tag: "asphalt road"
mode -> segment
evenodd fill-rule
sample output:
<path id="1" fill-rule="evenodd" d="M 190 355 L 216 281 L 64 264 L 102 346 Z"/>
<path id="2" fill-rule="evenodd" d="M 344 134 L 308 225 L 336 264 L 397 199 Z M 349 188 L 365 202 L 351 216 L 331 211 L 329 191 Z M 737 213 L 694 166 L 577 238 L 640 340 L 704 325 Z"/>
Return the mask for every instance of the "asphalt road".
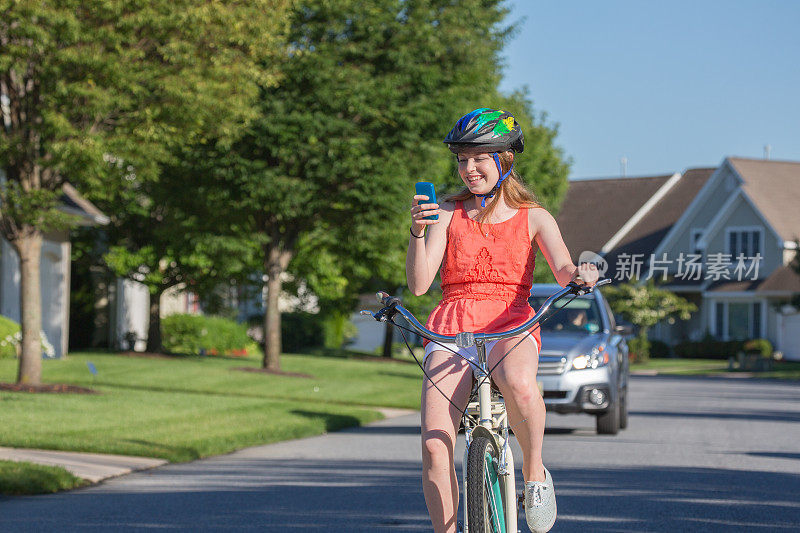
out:
<path id="1" fill-rule="evenodd" d="M 560 515 L 553 531 L 800 531 L 800 383 L 712 378 L 634 377 L 631 382 L 630 427 L 616 436 L 597 436 L 591 416 L 549 414 L 543 457 L 554 478 Z M 259 447 L 187 464 L 171 465 L 114 479 L 92 487 L 60 495 L 0 499 L 0 531 L 344 531 L 430 531 L 420 485 L 418 415 L 407 415 L 367 427 L 296 441 Z"/>

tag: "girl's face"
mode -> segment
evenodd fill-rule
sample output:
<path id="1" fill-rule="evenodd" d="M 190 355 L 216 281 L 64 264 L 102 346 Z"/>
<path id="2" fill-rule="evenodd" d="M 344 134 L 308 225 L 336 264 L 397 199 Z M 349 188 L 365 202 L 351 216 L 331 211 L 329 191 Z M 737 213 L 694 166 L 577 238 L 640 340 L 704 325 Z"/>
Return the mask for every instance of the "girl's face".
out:
<path id="1" fill-rule="evenodd" d="M 492 153 L 476 152 L 470 151 L 457 154 L 459 175 L 472 194 L 486 194 L 490 192 L 499 180 L 499 172 Z"/>

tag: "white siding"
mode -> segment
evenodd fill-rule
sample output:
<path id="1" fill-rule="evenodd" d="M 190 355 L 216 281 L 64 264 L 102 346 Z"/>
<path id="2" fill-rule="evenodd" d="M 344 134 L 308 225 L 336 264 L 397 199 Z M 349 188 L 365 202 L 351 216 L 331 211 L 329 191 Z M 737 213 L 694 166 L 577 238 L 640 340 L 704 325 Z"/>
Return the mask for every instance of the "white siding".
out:
<path id="1" fill-rule="evenodd" d="M 70 244 L 66 239 L 66 231 L 43 241 L 41 254 L 40 271 L 42 317 L 42 329 L 49 343 L 53 345 L 55 357 L 61 358 L 67 353 L 68 340 Z M 0 314 L 17 322 L 21 320 L 20 299 L 20 274 L 18 254 L 6 240 L 0 238 L 2 242 L 2 251 L 0 255 Z"/>
<path id="2" fill-rule="evenodd" d="M 760 230 L 760 252 L 763 258 L 759 269 L 759 278 L 766 277 L 782 264 L 783 254 L 782 245 L 771 230 L 766 226 L 759 214 L 755 212 L 751 204 L 743 199 L 739 199 L 729 216 L 714 235 L 712 235 L 705 250 L 706 254 L 715 253 L 728 253 L 728 230 L 749 228 Z"/>
<path id="3" fill-rule="evenodd" d="M 146 347 L 146 342 L 149 325 L 149 291 L 145 285 L 128 279 L 117 279 L 115 304 L 116 308 L 113 338 L 115 342 L 115 347 L 123 349 L 129 348 L 125 339 L 127 332 L 135 332 L 137 339 L 134 349 L 142 352 Z"/>
<path id="4" fill-rule="evenodd" d="M 732 194 L 729 188 L 730 181 L 736 179 L 726 167 L 720 170 L 723 174 L 718 177 L 706 196 L 701 207 L 694 212 L 686 222 L 681 233 L 677 237 L 671 247 L 665 251 L 670 259 L 674 261 L 680 253 L 692 253 L 692 245 L 691 236 L 693 229 L 706 228 Z"/>

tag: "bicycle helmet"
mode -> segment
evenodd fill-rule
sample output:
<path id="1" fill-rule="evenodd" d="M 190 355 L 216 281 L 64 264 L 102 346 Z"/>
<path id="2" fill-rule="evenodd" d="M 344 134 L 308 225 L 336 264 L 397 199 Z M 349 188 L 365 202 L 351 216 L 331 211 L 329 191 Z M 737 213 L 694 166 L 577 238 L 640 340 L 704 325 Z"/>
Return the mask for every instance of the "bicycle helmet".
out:
<path id="1" fill-rule="evenodd" d="M 489 108 L 479 108 L 461 117 L 444 140 L 452 152 L 457 154 L 468 149 L 475 148 L 484 149 L 488 152 L 499 152 L 511 150 L 520 154 L 524 149 L 524 137 L 518 123 L 510 113 Z"/>
<path id="2" fill-rule="evenodd" d="M 493 154 L 500 178 L 490 193 L 484 195 L 478 194 L 482 198 L 480 206 L 485 207 L 487 198 L 492 198 L 502 183 L 511 173 L 513 169 L 513 161 L 508 171 L 503 173 L 498 153 L 510 150 L 517 153 L 524 152 L 524 137 L 518 123 L 510 113 L 489 108 L 479 108 L 461 117 L 444 140 L 452 152 L 456 154 L 469 149 L 480 149 Z"/>

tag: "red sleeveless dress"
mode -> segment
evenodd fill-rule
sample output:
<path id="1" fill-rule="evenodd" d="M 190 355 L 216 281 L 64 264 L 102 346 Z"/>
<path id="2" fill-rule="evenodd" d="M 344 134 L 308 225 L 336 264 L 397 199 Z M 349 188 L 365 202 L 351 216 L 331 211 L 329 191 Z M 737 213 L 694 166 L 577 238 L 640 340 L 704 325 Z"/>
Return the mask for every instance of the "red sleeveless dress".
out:
<path id="1" fill-rule="evenodd" d="M 426 327 L 440 334 L 453 335 L 460 332 L 491 333 L 508 330 L 521 325 L 536 313 L 528 304 L 535 265 L 536 249 L 529 234 L 528 219 L 528 208 L 520 208 L 514 216 L 504 222 L 479 224 L 468 217 L 462 202 L 457 202 L 448 230 L 447 244 L 440 273 L 443 298 L 429 316 Z M 530 332 L 541 347 L 539 327 Z"/>

